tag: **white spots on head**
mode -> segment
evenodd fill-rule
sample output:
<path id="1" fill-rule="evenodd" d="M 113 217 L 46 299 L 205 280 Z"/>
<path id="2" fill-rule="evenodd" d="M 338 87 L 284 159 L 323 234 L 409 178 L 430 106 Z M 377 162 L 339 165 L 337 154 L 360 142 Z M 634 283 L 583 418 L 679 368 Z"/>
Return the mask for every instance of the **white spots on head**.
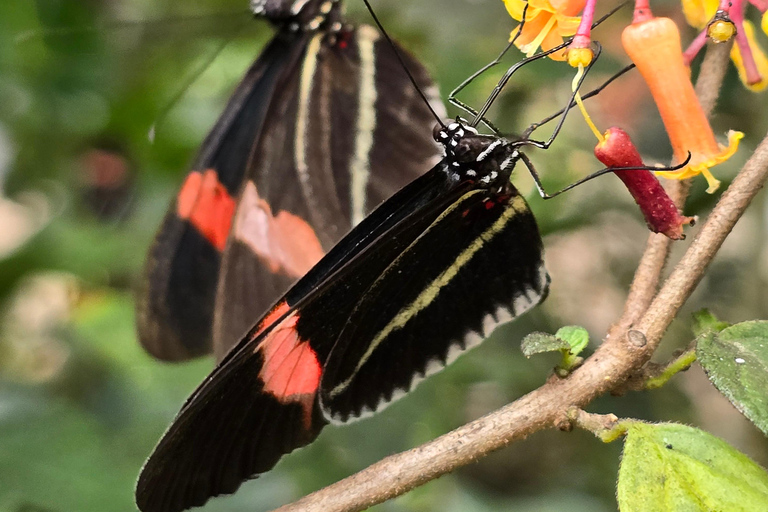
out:
<path id="1" fill-rule="evenodd" d="M 501 169 L 503 170 L 507 169 L 508 166 L 516 160 L 515 156 L 514 155 L 507 158 L 503 161 L 501 165 Z"/>
<path id="2" fill-rule="evenodd" d="M 477 156 L 476 161 L 480 162 L 489 156 L 494 149 L 503 143 L 503 139 L 498 139 L 493 142 L 482 152 Z"/>
<path id="3" fill-rule="evenodd" d="M 290 11 L 293 16 L 295 16 L 299 14 L 304 7 L 308 2 L 310 0 L 296 0 L 291 6 Z"/>
<path id="4" fill-rule="evenodd" d="M 266 1 L 264 0 L 251 0 L 250 5 L 251 11 L 255 14 L 261 14 L 264 12 L 265 8 Z"/>
<path id="5" fill-rule="evenodd" d="M 475 170 L 471 169 L 469 169 L 464 173 L 468 176 L 472 177 L 476 177 L 477 174 Z"/>

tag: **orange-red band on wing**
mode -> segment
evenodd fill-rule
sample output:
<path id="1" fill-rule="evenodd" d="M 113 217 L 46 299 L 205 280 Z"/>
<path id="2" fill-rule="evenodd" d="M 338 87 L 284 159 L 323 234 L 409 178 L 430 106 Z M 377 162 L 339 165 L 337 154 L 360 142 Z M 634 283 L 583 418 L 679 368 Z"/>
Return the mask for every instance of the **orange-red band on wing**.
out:
<path id="1" fill-rule="evenodd" d="M 270 325 L 278 320 L 291 309 L 285 300 L 283 300 L 274 306 L 264 317 L 258 325 L 258 328 L 256 332 L 253 336 L 255 338 L 260 334 Z"/>
<path id="2" fill-rule="evenodd" d="M 259 346 L 265 362 L 260 374 L 264 384 L 264 389 L 282 401 L 291 401 L 291 397 L 295 395 L 314 394 L 318 388 L 322 369 L 314 351 L 307 342 L 300 339 L 294 325 L 299 316 L 293 316 L 286 319 L 267 336 Z"/>
<path id="3" fill-rule="evenodd" d="M 182 219 L 187 220 L 215 247 L 220 251 L 224 250 L 230 228 L 235 207 L 235 201 L 229 194 L 225 186 L 219 182 L 216 171 L 212 169 L 208 169 L 203 173 L 195 171 L 189 173 L 177 198 L 177 215 Z"/>
<path id="4" fill-rule="evenodd" d="M 320 382 L 322 367 L 315 352 L 310 346 L 308 342 L 301 339 L 296 329 L 296 324 L 299 317 L 298 313 L 294 312 L 283 320 L 269 332 L 259 344 L 256 350 L 262 354 L 263 364 L 258 376 L 263 381 L 263 390 L 272 395 L 282 403 L 298 403 L 304 408 L 304 420 L 308 429 L 311 422 L 314 401 Z"/>
<path id="5" fill-rule="evenodd" d="M 276 273 L 280 272 L 291 277 L 301 277 L 324 256 L 324 251 L 318 238 L 311 226 L 304 219 L 285 211 L 281 211 L 274 215 L 269 204 L 260 197 L 254 183 L 249 180 L 245 186 L 236 216 L 233 236 L 248 246 L 268 267 L 271 272 Z"/>

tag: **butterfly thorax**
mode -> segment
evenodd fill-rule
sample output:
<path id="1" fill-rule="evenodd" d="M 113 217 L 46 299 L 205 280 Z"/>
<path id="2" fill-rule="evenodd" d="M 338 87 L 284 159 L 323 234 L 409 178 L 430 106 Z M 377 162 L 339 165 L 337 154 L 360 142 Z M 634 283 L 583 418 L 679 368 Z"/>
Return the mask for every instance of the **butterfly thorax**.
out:
<path id="1" fill-rule="evenodd" d="M 341 0 L 296 0 L 289 2 L 282 0 L 251 0 L 251 9 L 254 15 L 265 17 L 278 26 L 284 27 L 293 32 L 309 32 L 321 30 L 333 33 L 339 32 L 344 28 L 342 6 Z"/>
<path id="2" fill-rule="evenodd" d="M 510 175 L 519 156 L 518 151 L 511 142 L 498 136 L 478 134 L 474 128 L 455 122 L 444 127 L 440 124 L 434 128 L 434 139 L 443 146 L 445 154 L 444 162 L 448 173 L 453 180 L 470 182 L 481 188 L 496 189 L 500 192 L 506 189 L 509 184 Z"/>

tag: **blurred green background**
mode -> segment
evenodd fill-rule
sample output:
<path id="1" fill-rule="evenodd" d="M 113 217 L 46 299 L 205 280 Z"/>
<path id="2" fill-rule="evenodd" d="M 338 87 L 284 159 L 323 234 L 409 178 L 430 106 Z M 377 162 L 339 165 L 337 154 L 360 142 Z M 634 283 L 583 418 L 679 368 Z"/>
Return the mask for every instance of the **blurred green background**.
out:
<path id="1" fill-rule="evenodd" d="M 170 366 L 151 359 L 135 342 L 133 293 L 147 247 L 197 148 L 238 80 L 272 32 L 267 23 L 251 19 L 246 0 L 6 0 L 0 3 L 0 511 L 133 511 L 133 486 L 142 463 L 186 397 L 212 367 L 210 359 Z M 610 175 L 546 203 L 536 196 L 530 178 L 521 172 L 515 181 L 528 196 L 544 233 L 548 267 L 554 281 L 545 305 L 501 330 L 483 345 L 374 418 L 341 428 L 329 426 L 314 444 L 287 457 L 271 473 L 244 485 L 236 495 L 211 501 L 206 511 L 266 511 L 350 474 L 388 454 L 411 448 L 519 397 L 544 382 L 556 360 L 546 356 L 525 360 L 518 349 L 521 337 L 532 330 L 554 331 L 564 324 L 587 326 L 595 343 L 620 312 L 629 281 L 647 236 L 640 214 L 619 182 Z M 584 432 L 561 433 L 543 432 L 378 508 L 383 511 L 615 511 L 614 486 L 621 444 L 604 445 Z M 373 2 L 388 30 L 426 64 L 446 92 L 498 53 L 513 26 L 500 0 L 420 0 L 393 2 Z M 690 342 L 690 312 L 706 306 L 727 322 L 767 317 L 766 210 L 762 193 L 725 245 L 705 279 L 667 335 L 660 358 Z M 588 410 L 651 420 L 679 421 L 699 426 L 730 441 L 765 466 L 768 462 L 767 442 L 709 384 L 696 367 L 659 391 L 598 399 Z M 489 117 L 506 132 L 518 131 L 566 103 L 572 71 L 561 65 L 544 62 L 524 68 L 512 81 Z M 637 73 L 632 73 L 588 104 L 602 130 L 615 123 L 629 131 L 650 162 L 665 162 L 671 153 L 663 128 Z M 726 185 L 768 129 L 767 97 L 746 91 L 730 70 L 713 124 L 718 135 L 733 127 L 748 134 L 738 155 L 714 172 Z M 551 150 L 530 153 L 551 191 L 601 167 L 591 154 L 595 141 L 575 114 Z M 587 82 L 594 86 L 628 62 L 619 45 L 619 32 L 631 15 L 627 8 L 595 32 L 606 52 Z M 718 196 L 706 196 L 704 179 L 698 179 L 686 213 L 705 216 Z M 478 107 L 499 77 L 500 70 L 478 80 L 461 98 Z M 696 34 L 683 25 L 677 3 L 655 8 L 680 22 L 685 42 Z M 370 20 L 359 1 L 348 0 L 349 18 L 359 23 Z M 675 254 L 681 254 L 688 242 L 676 242 Z"/>

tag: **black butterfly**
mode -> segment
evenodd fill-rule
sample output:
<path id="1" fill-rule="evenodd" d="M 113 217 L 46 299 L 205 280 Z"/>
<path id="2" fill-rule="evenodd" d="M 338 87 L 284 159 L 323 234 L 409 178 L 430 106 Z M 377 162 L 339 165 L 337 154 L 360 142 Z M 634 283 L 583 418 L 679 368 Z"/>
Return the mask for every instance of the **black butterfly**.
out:
<path id="1" fill-rule="evenodd" d="M 275 23 L 279 30 L 241 82 L 200 151 L 149 252 L 138 303 L 139 338 L 146 349 L 161 360 L 182 360 L 214 351 L 220 359 L 291 284 L 308 271 L 346 232 L 379 204 L 439 159 L 439 149 L 429 135 L 435 117 L 411 85 L 391 45 L 369 26 L 354 27 L 342 21 L 340 0 L 262 0 L 252 2 L 253 11 Z M 399 50 L 420 88 L 434 100 L 434 109 L 445 112 L 426 70 L 415 60 Z"/>
<path id="2" fill-rule="evenodd" d="M 473 123 L 457 122 L 444 126 L 441 121 L 432 135 L 445 154 L 439 163 L 396 193 L 357 225 L 275 303 L 190 396 L 144 466 L 136 490 L 137 505 L 144 512 L 174 512 L 205 503 L 210 497 L 234 492 L 242 482 L 272 468 L 283 455 L 314 440 L 327 423 L 343 423 L 370 414 L 411 390 L 417 382 L 443 368 L 462 352 L 478 344 L 498 326 L 526 312 L 546 298 L 550 280 L 544 267 L 542 242 L 533 214 L 509 178 L 519 161 L 531 170 L 541 194 L 547 197 L 529 160 L 520 150 L 524 146 L 548 147 L 561 127 L 569 106 L 564 109 L 562 119 L 549 141 L 509 140 L 497 135 L 480 135 L 475 128 L 507 79 L 523 64 L 557 50 L 562 46 L 522 61 L 509 69 Z M 580 183 L 607 171 L 602 170 L 576 183 Z"/>
<path id="3" fill-rule="evenodd" d="M 440 163 L 393 196 L 358 225 L 303 277 L 226 357 L 190 397 L 144 467 L 137 487 L 137 502 L 141 511 L 176 511 L 204 503 L 211 496 L 234 492 L 242 481 L 270 469 L 282 455 L 313 440 L 329 421 L 342 422 L 371 413 L 411 389 L 416 382 L 440 369 L 463 351 L 477 344 L 499 324 L 513 319 L 544 299 L 550 282 L 542 261 L 542 242 L 533 216 L 523 198 L 508 179 L 520 156 L 516 144 L 495 136 L 479 135 L 469 126 L 454 123 L 436 133 L 447 154 Z"/>

